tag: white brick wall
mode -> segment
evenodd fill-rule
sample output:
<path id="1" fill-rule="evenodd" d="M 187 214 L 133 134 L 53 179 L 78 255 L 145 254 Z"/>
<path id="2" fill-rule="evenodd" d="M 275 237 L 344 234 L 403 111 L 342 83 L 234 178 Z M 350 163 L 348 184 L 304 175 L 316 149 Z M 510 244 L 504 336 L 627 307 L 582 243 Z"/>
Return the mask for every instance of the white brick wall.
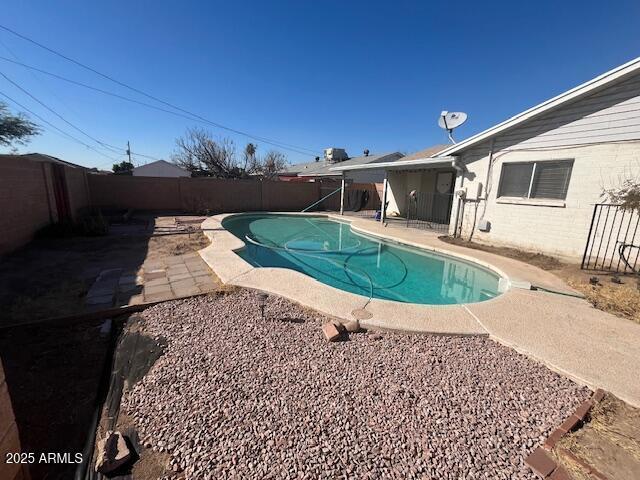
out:
<path id="1" fill-rule="evenodd" d="M 586 243 L 594 205 L 602 201 L 603 189 L 618 185 L 624 178 L 640 176 L 640 142 L 634 143 L 615 143 L 555 149 L 551 151 L 527 151 L 495 152 L 493 169 L 488 182 L 487 175 L 489 143 L 464 154 L 462 158 L 469 172 L 463 180 L 459 177 L 456 188 L 466 187 L 469 199 L 475 199 L 478 183 L 484 185 L 481 199 L 485 198 L 484 189 L 488 186 L 488 201 L 470 202 L 466 204 L 462 222 L 462 232 L 465 237 L 470 236 L 475 215 L 476 224 L 483 218 L 491 222 L 491 231 L 486 233 L 475 230 L 472 237 L 475 241 L 498 245 L 511 246 L 577 260 L 581 258 Z M 573 158 L 574 164 L 564 207 L 498 203 L 497 192 L 501 169 L 503 162 L 564 159 Z M 452 223 L 455 218 L 455 210 L 452 215 Z"/>

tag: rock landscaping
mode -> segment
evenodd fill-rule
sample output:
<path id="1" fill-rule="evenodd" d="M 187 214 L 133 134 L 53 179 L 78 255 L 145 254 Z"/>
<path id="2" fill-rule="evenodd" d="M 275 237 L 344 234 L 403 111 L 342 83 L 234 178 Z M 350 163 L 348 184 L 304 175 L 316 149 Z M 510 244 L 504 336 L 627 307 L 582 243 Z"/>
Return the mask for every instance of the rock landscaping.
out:
<path id="1" fill-rule="evenodd" d="M 348 333 L 341 342 L 327 342 L 322 326 L 331 324 L 331 320 L 280 298 L 268 297 L 263 321 L 256 294 L 248 290 L 164 303 L 145 310 L 140 333 L 167 340 L 167 349 L 145 377 L 123 397 L 123 411 L 133 418 L 145 447 L 170 455 L 168 478 L 200 479 L 227 478 L 319 478 L 532 479 L 536 476 L 523 461 L 591 392 L 485 337 L 452 337 L 395 334 L 386 332 Z"/>

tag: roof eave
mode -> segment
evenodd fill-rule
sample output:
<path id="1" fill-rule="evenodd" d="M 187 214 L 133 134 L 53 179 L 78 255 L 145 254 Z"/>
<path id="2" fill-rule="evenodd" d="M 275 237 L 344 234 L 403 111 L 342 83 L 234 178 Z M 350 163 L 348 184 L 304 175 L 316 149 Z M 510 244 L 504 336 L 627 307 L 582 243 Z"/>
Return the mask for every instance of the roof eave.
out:
<path id="1" fill-rule="evenodd" d="M 438 158 L 427 157 L 419 159 L 415 159 L 406 161 L 399 160 L 397 161 L 358 165 L 359 166 L 335 167 L 329 169 L 338 173 L 346 171 L 382 169 L 397 169 L 423 167 L 427 167 L 450 163 L 454 157 L 446 157 L 436 157 Z"/>
<path id="2" fill-rule="evenodd" d="M 456 154 L 507 130 L 546 113 L 567 103 L 588 95 L 594 91 L 611 83 L 622 79 L 640 70 L 640 56 L 630 61 L 569 90 L 524 111 L 498 124 L 432 156 L 434 158 Z"/>

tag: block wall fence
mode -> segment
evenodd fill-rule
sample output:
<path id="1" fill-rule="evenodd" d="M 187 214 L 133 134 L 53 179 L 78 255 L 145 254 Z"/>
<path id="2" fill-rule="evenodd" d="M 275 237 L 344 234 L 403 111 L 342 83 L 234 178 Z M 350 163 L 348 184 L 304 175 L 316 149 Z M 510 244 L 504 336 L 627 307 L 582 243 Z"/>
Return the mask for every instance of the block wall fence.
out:
<path id="1" fill-rule="evenodd" d="M 38 230 L 61 219 L 77 219 L 82 211 L 88 207 L 127 209 L 147 211 L 210 213 L 253 211 L 300 211 L 340 186 L 340 181 L 304 182 L 288 182 L 253 179 L 180 178 L 138 177 L 122 175 L 100 175 L 89 173 L 82 169 L 52 163 L 29 160 L 19 156 L 4 156 L 0 162 L 0 255 L 8 253 L 30 242 Z M 366 189 L 375 192 L 379 192 L 379 184 L 352 184 L 350 188 Z M 340 196 L 336 193 L 324 205 L 330 209 L 338 209 Z"/>

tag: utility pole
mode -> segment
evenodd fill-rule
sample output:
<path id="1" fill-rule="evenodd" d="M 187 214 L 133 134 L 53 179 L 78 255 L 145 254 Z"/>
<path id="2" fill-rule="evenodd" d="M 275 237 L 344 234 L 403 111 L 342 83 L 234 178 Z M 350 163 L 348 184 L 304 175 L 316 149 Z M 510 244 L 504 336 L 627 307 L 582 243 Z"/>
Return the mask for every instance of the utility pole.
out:
<path id="1" fill-rule="evenodd" d="M 130 142 L 128 140 L 127 144 L 127 148 L 126 152 L 128 156 L 129 160 L 129 164 L 130 163 L 133 165 L 131 158 Z"/>

